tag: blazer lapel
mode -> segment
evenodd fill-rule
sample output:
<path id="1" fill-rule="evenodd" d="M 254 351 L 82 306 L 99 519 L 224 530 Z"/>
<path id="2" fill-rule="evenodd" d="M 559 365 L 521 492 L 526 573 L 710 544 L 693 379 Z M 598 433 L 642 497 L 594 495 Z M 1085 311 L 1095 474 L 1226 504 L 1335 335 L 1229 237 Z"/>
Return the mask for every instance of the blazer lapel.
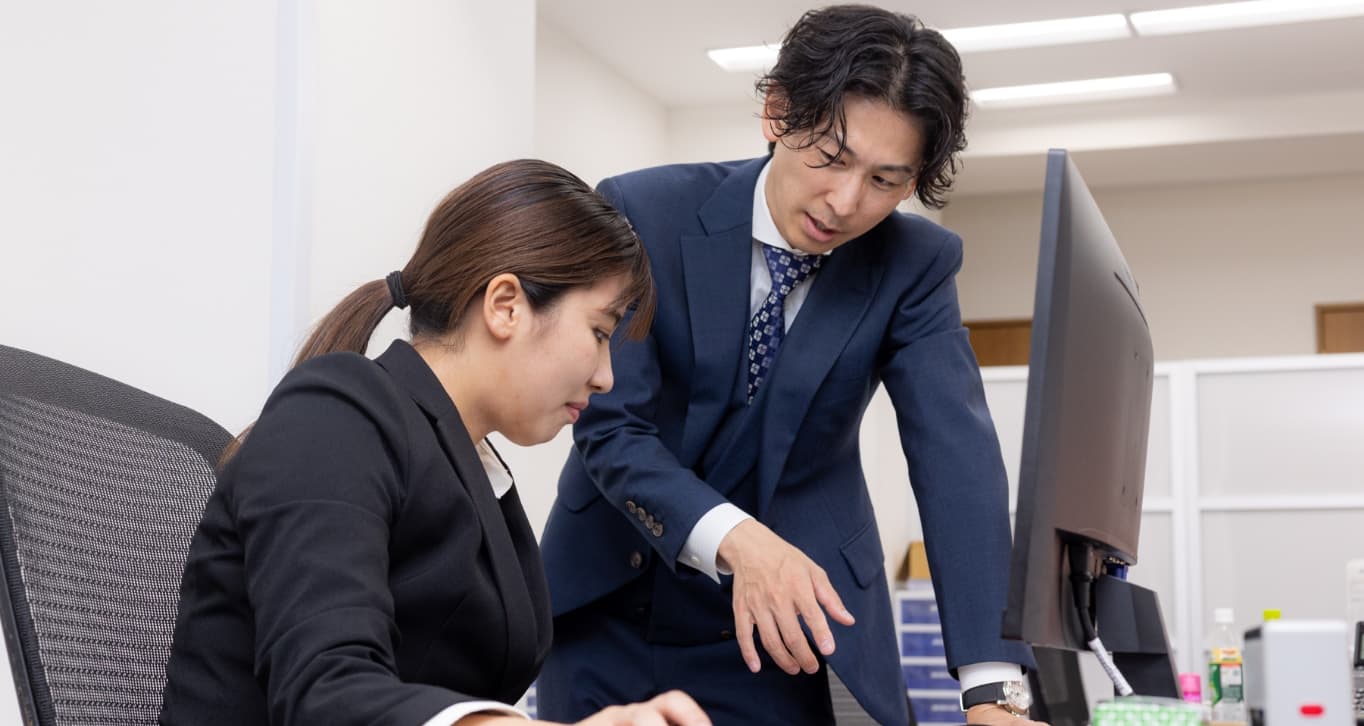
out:
<path id="1" fill-rule="evenodd" d="M 781 345 L 770 377 L 758 394 L 767 398 L 763 411 L 760 451 L 764 452 L 758 463 L 758 516 L 765 514 L 799 429 L 808 412 L 815 393 L 843 351 L 870 303 L 883 269 L 874 259 L 875 246 L 863 236 L 835 250 L 816 275 L 809 294 Z"/>
<path id="2" fill-rule="evenodd" d="M 704 232 L 680 237 L 681 255 L 694 355 L 694 366 L 689 393 L 687 421 L 682 444 L 683 462 L 695 462 L 701 456 L 715 428 L 729 405 L 735 378 L 742 370 L 748 317 L 752 250 L 752 211 L 754 188 L 758 175 L 766 161 L 765 157 L 745 163 L 719 184 L 697 214 Z"/>
<path id="3" fill-rule="evenodd" d="M 538 543 L 526 517 L 515 485 L 498 502 L 501 507 L 511 535 L 512 541 L 524 566 L 520 569 L 530 596 L 528 601 L 535 612 L 535 629 L 531 634 L 537 646 L 535 661 L 537 669 L 547 656 L 552 643 L 552 614 L 551 601 Z"/>
<path id="4" fill-rule="evenodd" d="M 505 681 L 510 674 L 530 670 L 537 661 L 538 632 L 527 632 L 527 626 L 538 630 L 538 623 L 525 577 L 503 513 L 469 434 L 452 402 L 434 374 L 411 346 L 404 341 L 395 341 L 377 361 L 411 394 L 418 405 L 433 419 L 438 441 L 475 506 L 484 544 L 487 549 L 492 569 L 504 606 L 507 649 L 507 655 L 501 679 Z"/>
<path id="5" fill-rule="evenodd" d="M 512 674 L 531 670 L 537 661 L 538 632 L 527 632 L 527 626 L 533 629 L 539 624 L 532 608 L 530 593 L 501 508 L 473 444 L 457 413 L 436 420 L 437 429 L 442 446 L 475 504 L 485 544 L 489 553 L 494 576 L 503 601 L 508 652 L 502 676 L 504 681 Z"/>

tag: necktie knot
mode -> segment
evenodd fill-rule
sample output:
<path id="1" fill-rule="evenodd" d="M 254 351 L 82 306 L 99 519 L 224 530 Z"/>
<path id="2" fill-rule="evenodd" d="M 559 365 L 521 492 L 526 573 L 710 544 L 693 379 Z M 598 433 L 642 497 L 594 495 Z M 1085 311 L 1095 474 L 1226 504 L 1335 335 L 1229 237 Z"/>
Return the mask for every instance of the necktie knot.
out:
<path id="1" fill-rule="evenodd" d="M 762 249 L 772 281 L 771 293 L 783 301 L 792 289 L 819 268 L 823 261 L 823 256 L 813 255 L 798 255 L 790 251 L 764 244 Z"/>
<path id="2" fill-rule="evenodd" d="M 784 302 L 790 292 L 819 268 L 825 258 L 814 255 L 798 255 L 793 252 L 763 244 L 762 249 L 772 281 L 771 290 L 759 310 L 750 321 L 748 345 L 749 377 L 747 395 L 747 400 L 751 403 L 759 386 L 763 383 L 775 361 L 778 348 L 784 335 Z"/>

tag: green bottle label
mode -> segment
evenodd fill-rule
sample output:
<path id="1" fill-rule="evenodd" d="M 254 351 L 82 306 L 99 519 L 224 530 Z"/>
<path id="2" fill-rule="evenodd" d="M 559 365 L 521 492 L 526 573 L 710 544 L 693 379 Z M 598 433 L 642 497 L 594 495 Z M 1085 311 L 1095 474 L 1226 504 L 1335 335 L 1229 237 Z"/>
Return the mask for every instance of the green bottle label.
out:
<path id="1" fill-rule="evenodd" d="M 1208 669 L 1208 691 L 1210 695 L 1209 704 L 1216 704 L 1223 700 L 1233 703 L 1244 701 L 1242 669 L 1242 663 L 1238 660 L 1234 662 L 1210 662 Z"/>
<path id="2" fill-rule="evenodd" d="M 1221 672 L 1220 677 L 1221 695 L 1222 699 L 1234 703 L 1244 701 L 1243 688 L 1242 667 L 1240 663 L 1233 664 L 1223 663 L 1220 668 Z"/>

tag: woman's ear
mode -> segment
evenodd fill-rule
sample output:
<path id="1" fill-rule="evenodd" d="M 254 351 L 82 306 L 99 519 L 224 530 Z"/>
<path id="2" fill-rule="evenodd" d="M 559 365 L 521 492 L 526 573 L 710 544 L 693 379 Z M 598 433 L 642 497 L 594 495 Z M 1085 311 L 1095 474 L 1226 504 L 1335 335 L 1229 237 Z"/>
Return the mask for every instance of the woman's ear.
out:
<path id="1" fill-rule="evenodd" d="M 512 273 L 504 273 L 496 276 L 488 284 L 485 290 L 481 309 L 483 321 L 489 333 L 495 340 L 502 341 L 510 339 L 519 327 L 523 327 L 528 324 L 526 298 L 518 278 Z"/>

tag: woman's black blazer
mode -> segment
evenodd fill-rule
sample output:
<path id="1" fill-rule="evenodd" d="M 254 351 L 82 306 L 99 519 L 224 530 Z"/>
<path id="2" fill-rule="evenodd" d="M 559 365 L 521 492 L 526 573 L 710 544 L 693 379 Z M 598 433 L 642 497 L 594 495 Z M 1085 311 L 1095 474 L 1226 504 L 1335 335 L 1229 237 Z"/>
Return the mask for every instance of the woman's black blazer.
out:
<path id="1" fill-rule="evenodd" d="M 534 679 L 551 641 L 551 625 L 546 584 L 536 542 L 514 488 L 498 501 L 458 412 L 433 372 L 410 345 L 397 341 L 376 361 L 351 353 L 330 354 L 306 362 L 288 374 L 273 393 L 238 453 L 226 466 L 193 540 L 186 564 L 161 718 L 162 724 L 388 724 L 417 726 L 454 702 L 489 699 L 513 703 Z"/>

